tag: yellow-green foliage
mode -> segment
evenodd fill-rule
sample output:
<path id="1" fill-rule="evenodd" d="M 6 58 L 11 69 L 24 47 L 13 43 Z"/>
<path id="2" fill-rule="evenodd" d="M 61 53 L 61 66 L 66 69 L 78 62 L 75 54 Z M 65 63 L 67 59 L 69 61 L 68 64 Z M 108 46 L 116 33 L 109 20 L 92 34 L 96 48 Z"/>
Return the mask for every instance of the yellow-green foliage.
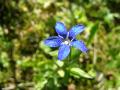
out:
<path id="1" fill-rule="evenodd" d="M 118 0 L 0 0 L 0 89 L 6 88 L 5 90 L 12 87 L 16 90 L 28 90 L 32 87 L 32 90 L 68 90 L 72 90 L 69 88 L 77 88 L 75 90 L 120 90 L 120 1 Z M 72 26 L 80 23 L 85 25 L 85 30 L 82 34 L 77 37 L 79 39 L 83 39 L 87 45 L 89 49 L 87 55 L 83 54 L 79 51 L 72 47 L 71 60 L 68 65 L 67 59 L 61 62 L 57 60 L 57 56 L 58 48 L 50 48 L 44 45 L 43 41 L 46 37 L 57 35 L 54 29 L 55 23 L 58 21 L 64 22 L 68 29 Z"/>

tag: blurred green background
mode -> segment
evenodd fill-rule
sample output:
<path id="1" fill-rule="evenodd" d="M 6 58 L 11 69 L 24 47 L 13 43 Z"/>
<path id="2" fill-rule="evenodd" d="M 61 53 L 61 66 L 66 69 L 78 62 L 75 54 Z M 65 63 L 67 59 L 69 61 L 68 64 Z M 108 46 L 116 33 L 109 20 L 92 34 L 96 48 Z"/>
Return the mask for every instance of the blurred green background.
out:
<path id="1" fill-rule="evenodd" d="M 0 90 L 120 90 L 120 0 L 0 0 Z M 51 48 L 43 44 L 43 40 L 51 36 L 57 35 L 54 29 L 55 23 L 58 21 L 64 22 L 68 30 L 73 26 L 77 24 L 84 24 L 86 28 L 84 32 L 76 37 L 80 40 L 83 40 L 89 49 L 89 52 L 86 54 L 81 53 L 78 49 L 72 48 L 71 61 L 68 63 L 67 59 L 61 62 L 57 60 L 58 48 Z M 90 74 L 94 78 L 88 78 Z"/>

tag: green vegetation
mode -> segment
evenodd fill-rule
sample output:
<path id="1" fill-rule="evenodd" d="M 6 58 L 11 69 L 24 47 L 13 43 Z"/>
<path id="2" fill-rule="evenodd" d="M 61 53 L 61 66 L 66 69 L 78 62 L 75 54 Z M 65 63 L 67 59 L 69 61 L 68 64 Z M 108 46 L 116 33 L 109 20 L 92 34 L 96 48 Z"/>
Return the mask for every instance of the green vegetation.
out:
<path id="1" fill-rule="evenodd" d="M 16 90 L 119 90 L 120 88 L 120 0 L 0 0 L 0 89 L 11 90 L 11 89 Z M 68 29 L 72 26 L 80 23 L 86 26 L 85 31 L 81 34 L 77 36 L 77 39 L 86 41 L 85 43 L 89 49 L 88 53 L 86 54 L 81 53 L 78 49 L 72 48 L 71 59 L 68 63 L 67 59 L 62 61 L 58 61 L 57 58 L 58 48 L 51 48 L 45 45 L 44 45 L 43 41 L 50 36 L 58 35 L 57 34 L 54 29 L 55 23 L 58 21 L 64 22 Z"/>

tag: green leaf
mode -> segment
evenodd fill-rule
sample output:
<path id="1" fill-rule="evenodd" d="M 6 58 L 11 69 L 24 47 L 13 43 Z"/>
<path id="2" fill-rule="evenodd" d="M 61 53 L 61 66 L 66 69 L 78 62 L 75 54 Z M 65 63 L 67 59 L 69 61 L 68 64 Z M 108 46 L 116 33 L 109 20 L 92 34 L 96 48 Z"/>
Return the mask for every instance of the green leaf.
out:
<path id="1" fill-rule="evenodd" d="M 80 79 L 81 76 L 87 78 L 94 78 L 87 73 L 81 69 L 79 68 L 71 68 L 70 70 L 70 74 L 76 77 L 79 77 Z"/>
<path id="2" fill-rule="evenodd" d="M 39 47 L 46 53 L 49 53 L 51 50 L 49 46 L 48 48 L 47 44 L 46 46 L 43 41 L 39 43 Z"/>
<path id="3" fill-rule="evenodd" d="M 87 42 L 87 45 L 89 45 L 94 37 L 98 30 L 99 23 L 97 22 L 94 24 L 93 25 L 91 29 L 90 34 L 88 38 L 89 38 Z"/>
<path id="4" fill-rule="evenodd" d="M 48 53 L 49 55 L 57 57 L 58 53 L 58 50 L 53 50 L 55 51 L 52 51 Z"/>
<path id="5" fill-rule="evenodd" d="M 35 90 L 42 90 L 47 82 L 49 82 L 47 80 L 43 78 L 44 79 L 38 80 L 40 81 L 36 83 L 38 84 L 35 85 Z"/>

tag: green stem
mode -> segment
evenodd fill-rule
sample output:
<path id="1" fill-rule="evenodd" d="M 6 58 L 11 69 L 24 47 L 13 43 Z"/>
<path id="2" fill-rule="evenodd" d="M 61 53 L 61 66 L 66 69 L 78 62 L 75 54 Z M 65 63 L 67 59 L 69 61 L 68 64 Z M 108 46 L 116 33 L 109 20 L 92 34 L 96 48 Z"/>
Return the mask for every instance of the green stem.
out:
<path id="1" fill-rule="evenodd" d="M 70 52 L 68 57 L 68 61 L 67 64 L 68 62 L 68 66 L 71 60 L 71 49 L 70 47 Z"/>
<path id="2" fill-rule="evenodd" d="M 70 62 L 71 60 L 71 47 L 70 49 L 69 60 Z"/>

